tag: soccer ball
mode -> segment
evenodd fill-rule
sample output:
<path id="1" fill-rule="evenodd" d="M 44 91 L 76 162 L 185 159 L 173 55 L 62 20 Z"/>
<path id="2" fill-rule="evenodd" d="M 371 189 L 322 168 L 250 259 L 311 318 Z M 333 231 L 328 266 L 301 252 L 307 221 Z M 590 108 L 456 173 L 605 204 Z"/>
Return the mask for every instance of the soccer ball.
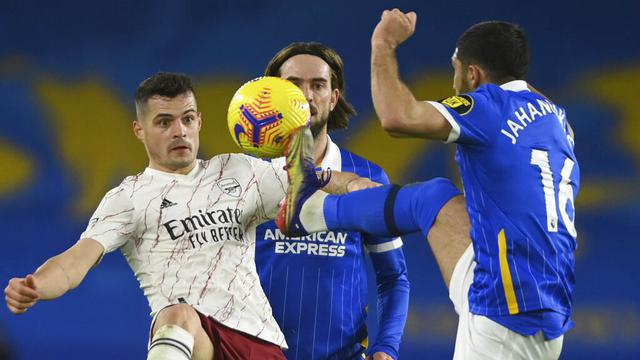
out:
<path id="1" fill-rule="evenodd" d="M 302 91 L 293 82 L 276 77 L 260 77 L 244 84 L 235 92 L 228 109 L 228 128 L 233 139 L 243 152 L 262 158 L 275 158 L 283 156 L 285 147 L 290 134 L 293 130 L 302 126 L 307 126 L 310 120 L 310 110 L 309 105 Z"/>

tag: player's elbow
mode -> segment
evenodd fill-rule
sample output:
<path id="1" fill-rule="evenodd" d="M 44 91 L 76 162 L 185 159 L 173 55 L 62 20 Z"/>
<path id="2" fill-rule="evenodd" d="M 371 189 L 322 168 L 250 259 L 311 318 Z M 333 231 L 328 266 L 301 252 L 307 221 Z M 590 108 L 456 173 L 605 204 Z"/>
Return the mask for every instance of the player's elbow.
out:
<path id="1" fill-rule="evenodd" d="M 413 106 L 419 103 L 414 103 L 414 105 L 409 105 L 400 107 L 395 107 L 392 111 L 388 111 L 383 114 L 379 114 L 380 123 L 382 127 L 387 133 L 393 137 L 400 137 L 415 136 L 416 130 L 424 121 L 422 121 L 422 115 L 420 106 Z"/>
<path id="2" fill-rule="evenodd" d="M 405 124 L 396 122 L 391 122 L 381 126 L 385 131 L 387 133 L 392 137 L 397 138 L 401 138 L 412 137 L 413 135 L 409 128 Z"/>
<path id="3" fill-rule="evenodd" d="M 380 122 L 383 129 L 392 136 L 397 136 L 402 133 L 403 127 L 403 122 L 400 116 L 384 116 L 380 118 Z"/>

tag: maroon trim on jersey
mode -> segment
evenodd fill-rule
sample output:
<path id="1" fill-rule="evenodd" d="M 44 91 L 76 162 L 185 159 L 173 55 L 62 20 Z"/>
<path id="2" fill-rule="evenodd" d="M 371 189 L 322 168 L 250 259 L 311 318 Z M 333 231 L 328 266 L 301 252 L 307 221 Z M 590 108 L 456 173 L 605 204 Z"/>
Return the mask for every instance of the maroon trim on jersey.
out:
<path id="1" fill-rule="evenodd" d="M 214 360 L 250 360 L 254 359 L 269 360 L 287 360 L 279 346 L 261 339 L 225 326 L 212 318 L 196 311 L 200 318 L 202 327 L 209 337 L 213 344 L 214 352 Z"/>

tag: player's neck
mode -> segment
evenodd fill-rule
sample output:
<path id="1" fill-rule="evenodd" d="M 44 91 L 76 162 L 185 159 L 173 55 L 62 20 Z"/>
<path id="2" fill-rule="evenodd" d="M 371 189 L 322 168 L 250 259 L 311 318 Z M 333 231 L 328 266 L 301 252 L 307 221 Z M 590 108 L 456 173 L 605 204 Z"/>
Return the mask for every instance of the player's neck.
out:
<path id="1" fill-rule="evenodd" d="M 327 150 L 328 144 L 328 139 L 327 130 L 325 126 L 320 132 L 314 139 L 314 154 L 315 164 L 317 165 L 321 164 L 323 160 Z"/>
<path id="2" fill-rule="evenodd" d="M 163 166 L 152 161 L 150 161 L 148 167 L 151 169 L 159 171 L 168 173 L 175 174 L 185 175 L 191 172 L 196 165 L 197 163 L 197 159 L 193 159 L 195 160 L 187 166 L 186 167 L 178 168 L 171 168 Z"/>

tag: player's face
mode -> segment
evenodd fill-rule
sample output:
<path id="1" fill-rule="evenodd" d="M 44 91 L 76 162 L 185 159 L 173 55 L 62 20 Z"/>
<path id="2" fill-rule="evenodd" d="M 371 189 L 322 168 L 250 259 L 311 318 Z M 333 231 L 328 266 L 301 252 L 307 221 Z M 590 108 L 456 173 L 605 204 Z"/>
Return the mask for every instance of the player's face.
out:
<path id="1" fill-rule="evenodd" d="M 306 54 L 302 54 L 291 57 L 280 66 L 280 76 L 294 83 L 302 90 L 310 105 L 311 115 L 311 128 L 314 138 L 326 131 L 326 126 L 330 113 L 336 105 L 340 94 L 338 89 L 332 89 L 331 85 L 331 69 L 329 65 L 319 57 Z"/>
<path id="2" fill-rule="evenodd" d="M 452 58 L 452 64 L 454 71 L 453 87 L 455 91 L 456 95 L 472 91 L 472 89 L 469 77 L 469 73 L 466 68 L 458 58 L 457 58 L 455 54 Z"/>
<path id="3" fill-rule="evenodd" d="M 134 133 L 145 145 L 149 159 L 151 168 L 172 173 L 187 173 L 194 167 L 199 145 L 199 133 L 201 126 L 201 115 L 197 110 L 196 101 L 193 93 L 186 93 L 173 98 L 154 96 L 149 99 L 139 115 L 139 119 L 134 122 Z"/>

